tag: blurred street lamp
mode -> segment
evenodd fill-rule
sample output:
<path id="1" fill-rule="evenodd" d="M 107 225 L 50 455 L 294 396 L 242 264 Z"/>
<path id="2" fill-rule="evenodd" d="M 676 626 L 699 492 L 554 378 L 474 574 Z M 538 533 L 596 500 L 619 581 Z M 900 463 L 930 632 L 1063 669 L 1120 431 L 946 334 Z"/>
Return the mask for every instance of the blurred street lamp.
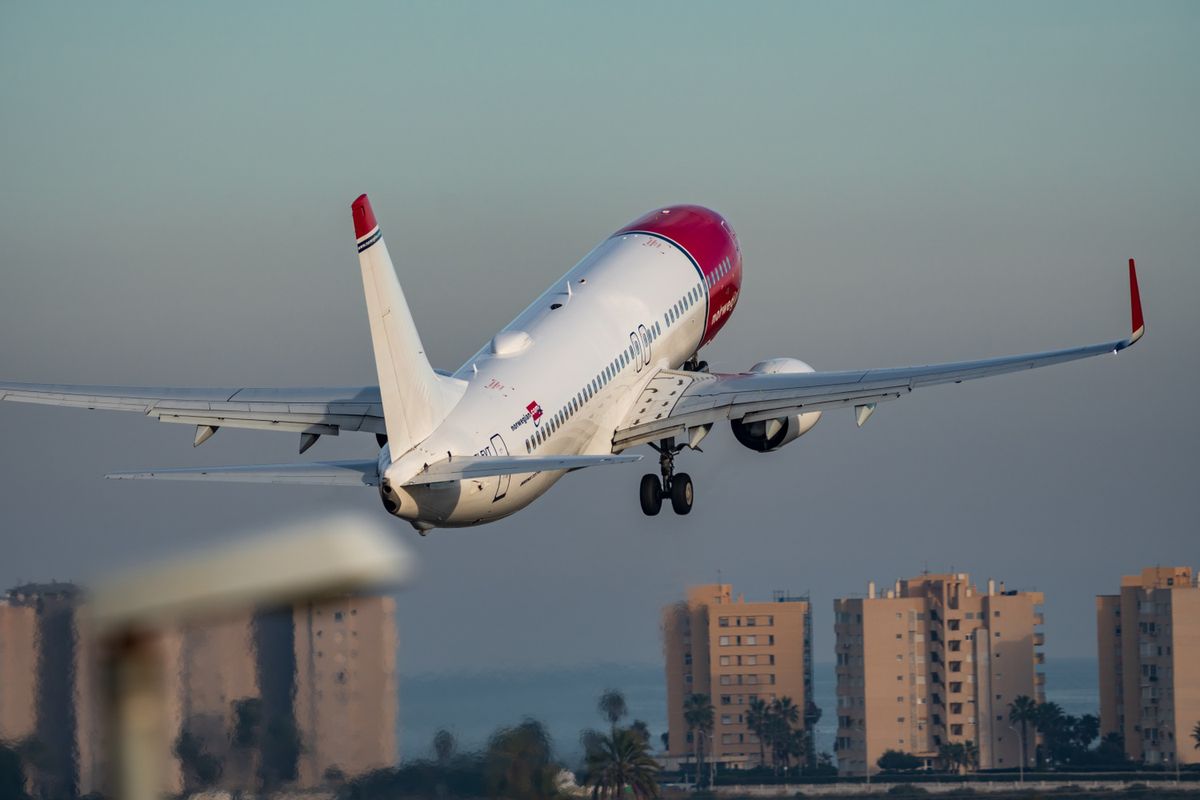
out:
<path id="1" fill-rule="evenodd" d="M 167 731 L 164 663 L 158 648 L 158 635 L 170 626 L 207 620 L 242 608 L 288 605 L 334 595 L 402 585 L 413 573 L 413 560 L 386 527 L 356 515 L 341 515 L 285 528 L 154 565 L 140 567 L 97 582 L 91 597 L 91 626 L 101 651 L 102 687 L 112 719 L 110 778 L 117 797 L 126 800 L 153 800 L 161 795 L 164 782 Z"/>

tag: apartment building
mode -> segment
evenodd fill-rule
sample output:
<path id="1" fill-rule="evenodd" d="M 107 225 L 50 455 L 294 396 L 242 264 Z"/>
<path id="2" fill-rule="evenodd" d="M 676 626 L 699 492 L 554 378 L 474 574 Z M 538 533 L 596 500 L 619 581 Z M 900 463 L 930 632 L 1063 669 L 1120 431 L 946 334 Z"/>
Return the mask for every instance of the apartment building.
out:
<path id="1" fill-rule="evenodd" d="M 10 594 L 0 600 L 0 742 L 13 746 L 33 736 L 36 727 L 37 621 L 36 610 L 33 605 L 15 600 Z"/>
<path id="2" fill-rule="evenodd" d="M 1035 668 L 1042 663 L 1042 593 L 1010 591 L 990 580 L 982 593 L 964 573 L 930 574 L 899 581 L 881 595 L 871 583 L 865 596 L 834 600 L 835 613 L 838 733 L 835 747 L 840 772 L 856 776 L 878 771 L 877 760 L 887 749 L 909 753 L 935 765 L 942 744 L 970 742 L 978 748 L 978 766 L 983 769 L 1019 766 L 1023 747 L 1027 764 L 1033 760 L 1035 741 L 1021 742 L 1021 734 L 1008 723 L 1009 704 L 1021 694 L 1044 701 L 1044 675 Z"/>
<path id="3" fill-rule="evenodd" d="M 761 761 L 759 741 L 746 723 L 747 705 L 755 698 L 768 702 L 787 696 L 802 710 L 812 711 L 811 606 L 807 598 L 776 592 L 771 601 L 747 602 L 740 594 L 735 600 L 731 584 L 689 586 L 685 601 L 666 607 L 662 615 L 667 681 L 668 719 L 668 760 L 678 765 L 692 759 L 696 744 L 684 718 L 684 705 L 689 694 L 708 694 L 716 712 L 711 740 L 699 742 L 707 758 L 732 769 L 756 767 Z M 810 715 L 802 712 L 800 725 L 807 725 Z"/>
<path id="4" fill-rule="evenodd" d="M 1200 588 L 1195 571 L 1188 567 L 1156 567 L 1143 569 L 1139 575 L 1122 577 L 1119 594 L 1097 596 L 1096 602 L 1102 734 L 1117 733 L 1122 736 L 1127 757 L 1149 764 L 1200 764 L 1200 755 L 1190 734 L 1200 720 Z"/>
<path id="5" fill-rule="evenodd" d="M 30 790 L 42 796 L 75 796 L 79 786 L 79 769 L 75 755 L 78 750 L 75 699 L 78 668 L 77 587 L 68 583 L 23 584 L 7 591 L 0 603 L 0 738 L 10 745 L 34 743 L 39 754 L 39 768 L 27 777 Z"/>
<path id="6" fill-rule="evenodd" d="M 315 786 L 338 776 L 353 776 L 397 763 L 397 707 L 395 599 L 388 596 L 343 596 L 294 607 L 296 681 L 295 718 L 302 744 L 297 773 L 301 786 Z"/>

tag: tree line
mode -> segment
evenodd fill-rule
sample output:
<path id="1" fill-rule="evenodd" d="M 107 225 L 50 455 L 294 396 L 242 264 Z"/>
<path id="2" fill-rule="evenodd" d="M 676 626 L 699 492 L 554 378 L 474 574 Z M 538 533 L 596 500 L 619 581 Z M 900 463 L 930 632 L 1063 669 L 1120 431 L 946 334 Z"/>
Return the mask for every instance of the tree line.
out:
<path id="1" fill-rule="evenodd" d="M 645 722 L 637 719 L 627 726 L 620 724 L 629 713 L 623 693 L 610 689 L 601 694 L 596 707 L 609 726 L 604 730 L 588 729 L 579 734 L 584 758 L 573 774 L 555 755 L 551 737 L 542 723 L 529 717 L 516 726 L 497 729 L 482 752 L 458 752 L 453 735 L 442 729 L 433 739 L 433 759 L 418 760 L 393 768 L 382 769 L 343 784 L 338 794 L 338 800 L 389 800 L 393 798 L 486 797 L 513 800 L 562 800 L 579 784 L 589 788 L 593 800 L 612 800 L 629 797 L 633 800 L 656 800 L 661 796 L 658 780 L 660 766 L 651 755 L 651 734 Z"/>

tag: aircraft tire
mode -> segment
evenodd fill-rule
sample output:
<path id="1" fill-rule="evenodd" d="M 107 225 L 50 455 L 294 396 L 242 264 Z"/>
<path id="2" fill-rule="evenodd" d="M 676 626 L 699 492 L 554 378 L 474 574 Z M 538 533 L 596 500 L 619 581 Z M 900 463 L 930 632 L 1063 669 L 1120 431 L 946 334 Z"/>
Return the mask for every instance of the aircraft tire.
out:
<path id="1" fill-rule="evenodd" d="M 686 473 L 677 473 L 671 483 L 671 501 L 673 510 L 680 515 L 686 515 L 691 511 L 694 497 L 694 488 L 690 476 Z"/>
<path id="2" fill-rule="evenodd" d="M 651 474 L 645 474 L 641 480 L 640 489 L 640 502 L 643 513 L 648 516 L 656 516 L 660 511 L 662 506 L 663 494 L 661 481 L 657 475 Z"/>

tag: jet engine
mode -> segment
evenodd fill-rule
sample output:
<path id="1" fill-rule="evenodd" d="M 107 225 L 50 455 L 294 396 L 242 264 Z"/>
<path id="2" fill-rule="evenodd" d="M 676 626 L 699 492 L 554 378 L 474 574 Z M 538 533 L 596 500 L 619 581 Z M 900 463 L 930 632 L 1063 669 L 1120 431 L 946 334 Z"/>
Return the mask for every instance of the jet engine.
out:
<path id="1" fill-rule="evenodd" d="M 812 429 L 820 418 L 820 410 L 796 415 L 746 423 L 740 420 L 731 420 L 731 428 L 738 442 L 749 449 L 759 452 L 770 452 L 780 448 Z M 759 362 L 747 371 L 751 374 L 809 373 L 815 370 L 805 362 L 792 358 L 777 358 Z"/>

